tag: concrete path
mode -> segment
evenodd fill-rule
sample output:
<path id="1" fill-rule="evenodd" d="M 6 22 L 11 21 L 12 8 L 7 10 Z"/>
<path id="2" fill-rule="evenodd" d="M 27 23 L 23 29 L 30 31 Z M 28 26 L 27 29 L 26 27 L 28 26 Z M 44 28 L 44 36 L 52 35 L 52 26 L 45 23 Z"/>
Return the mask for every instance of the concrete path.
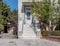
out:
<path id="1" fill-rule="evenodd" d="M 25 18 L 25 23 L 23 27 L 23 31 L 22 38 L 25 39 L 36 39 L 36 35 L 34 31 L 31 26 L 31 21 L 32 21 L 30 16 L 30 20 L 28 20 L 26 16 Z"/>
<path id="2" fill-rule="evenodd" d="M 44 39 L 29 39 L 31 40 L 25 39 L 0 39 L 0 46 L 60 46 L 60 42 L 57 42 Z"/>

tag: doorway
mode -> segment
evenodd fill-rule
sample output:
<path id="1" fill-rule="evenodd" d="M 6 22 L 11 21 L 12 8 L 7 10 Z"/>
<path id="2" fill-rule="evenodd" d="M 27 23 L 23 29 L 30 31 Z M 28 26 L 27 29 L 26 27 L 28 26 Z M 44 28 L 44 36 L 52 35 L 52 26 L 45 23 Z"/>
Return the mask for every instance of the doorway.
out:
<path id="1" fill-rule="evenodd" d="M 27 20 L 30 20 L 30 12 L 27 12 Z"/>
<path id="2" fill-rule="evenodd" d="M 31 7 L 26 6 L 25 8 L 25 12 L 27 17 L 27 20 L 30 20 L 31 12 Z"/>

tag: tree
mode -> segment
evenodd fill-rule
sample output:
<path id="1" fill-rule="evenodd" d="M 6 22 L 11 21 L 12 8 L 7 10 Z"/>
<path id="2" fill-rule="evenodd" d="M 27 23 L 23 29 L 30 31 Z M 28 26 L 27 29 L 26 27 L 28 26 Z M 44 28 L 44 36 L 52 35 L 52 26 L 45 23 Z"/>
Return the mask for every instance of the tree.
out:
<path id="1" fill-rule="evenodd" d="M 59 18 L 57 24 L 57 28 L 55 29 L 60 30 L 60 0 L 58 0 L 58 7 L 57 7 Z"/>
<path id="2" fill-rule="evenodd" d="M 11 11 L 11 14 L 8 15 L 8 20 L 9 22 L 13 21 L 13 22 L 17 23 L 18 19 L 18 10 L 13 9 L 15 10 Z"/>
<path id="3" fill-rule="evenodd" d="M 18 10 L 13 10 L 11 11 L 10 7 L 4 2 L 1 0 L 0 1 L 0 31 L 4 30 L 4 33 L 7 33 L 7 29 L 8 23 L 12 23 L 13 27 L 15 24 L 15 27 L 19 27 L 16 25 L 18 25 L 18 21 L 17 23 L 18 19 Z M 14 24 L 13 25 L 13 23 L 14 23 Z M 5 29 L 6 29 L 6 30 L 5 31 Z M 16 28 L 16 30 L 17 30 L 17 29 Z"/>
<path id="4" fill-rule="evenodd" d="M 34 2 L 34 6 L 32 10 L 33 13 L 35 13 L 35 15 L 38 19 L 40 21 L 40 25 L 42 28 L 43 31 L 44 29 L 47 30 L 53 30 L 54 31 L 57 25 L 59 15 L 58 14 L 57 10 L 57 6 L 55 6 L 55 0 L 53 0 L 51 3 L 51 0 L 45 0 L 41 3 L 37 2 Z"/>
<path id="5" fill-rule="evenodd" d="M 0 15 L 0 34 L 2 30 L 3 32 L 4 27 L 3 23 L 4 25 L 4 16 Z"/>
<path id="6" fill-rule="evenodd" d="M 8 23 L 7 18 L 8 13 L 9 15 L 10 10 L 9 6 L 1 0 L 0 1 L 0 30 L 4 30 L 5 23 L 6 25 Z"/>
<path id="7" fill-rule="evenodd" d="M 8 20 L 10 23 L 13 28 L 14 26 L 13 35 L 16 35 L 18 38 L 18 10 L 14 9 L 14 10 L 10 12 L 12 13 L 8 15 Z"/>

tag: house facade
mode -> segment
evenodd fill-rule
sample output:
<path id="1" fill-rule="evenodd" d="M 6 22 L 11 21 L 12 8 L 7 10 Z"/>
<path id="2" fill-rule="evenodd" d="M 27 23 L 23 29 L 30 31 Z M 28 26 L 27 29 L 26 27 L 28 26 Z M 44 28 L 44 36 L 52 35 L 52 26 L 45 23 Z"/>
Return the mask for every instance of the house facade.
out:
<path id="1" fill-rule="evenodd" d="M 25 21 L 25 17 L 28 16 L 28 19 L 32 19 L 32 16 L 31 11 L 33 4 L 33 0 L 18 0 L 18 35 L 19 37 L 21 32 L 23 35 L 23 30 Z M 42 0 L 36 0 L 34 1 L 42 2 Z M 29 17 L 30 15 L 31 17 L 31 18 Z M 40 31 L 39 28 L 38 30 Z M 32 22 L 32 21 L 31 20 L 31 22 Z M 38 22 L 38 21 L 37 20 L 37 22 Z M 36 24 L 36 26 L 37 26 L 37 25 Z"/>

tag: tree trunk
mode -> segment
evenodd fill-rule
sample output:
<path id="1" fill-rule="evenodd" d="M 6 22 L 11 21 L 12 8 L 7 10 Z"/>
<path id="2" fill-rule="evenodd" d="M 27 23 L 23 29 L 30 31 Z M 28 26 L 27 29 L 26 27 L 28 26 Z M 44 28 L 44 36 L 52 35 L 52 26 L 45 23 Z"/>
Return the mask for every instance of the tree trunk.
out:
<path id="1" fill-rule="evenodd" d="M 47 25 L 46 27 L 46 31 L 49 31 L 49 27 Z"/>
<path id="2" fill-rule="evenodd" d="M 46 28 L 43 22 L 40 22 L 40 29 L 42 30 L 46 30 Z"/>
<path id="3" fill-rule="evenodd" d="M 52 30 L 52 23 L 50 19 L 49 22 L 49 30 Z"/>
<path id="4" fill-rule="evenodd" d="M 53 31 L 55 31 L 56 25 L 53 26 Z"/>

